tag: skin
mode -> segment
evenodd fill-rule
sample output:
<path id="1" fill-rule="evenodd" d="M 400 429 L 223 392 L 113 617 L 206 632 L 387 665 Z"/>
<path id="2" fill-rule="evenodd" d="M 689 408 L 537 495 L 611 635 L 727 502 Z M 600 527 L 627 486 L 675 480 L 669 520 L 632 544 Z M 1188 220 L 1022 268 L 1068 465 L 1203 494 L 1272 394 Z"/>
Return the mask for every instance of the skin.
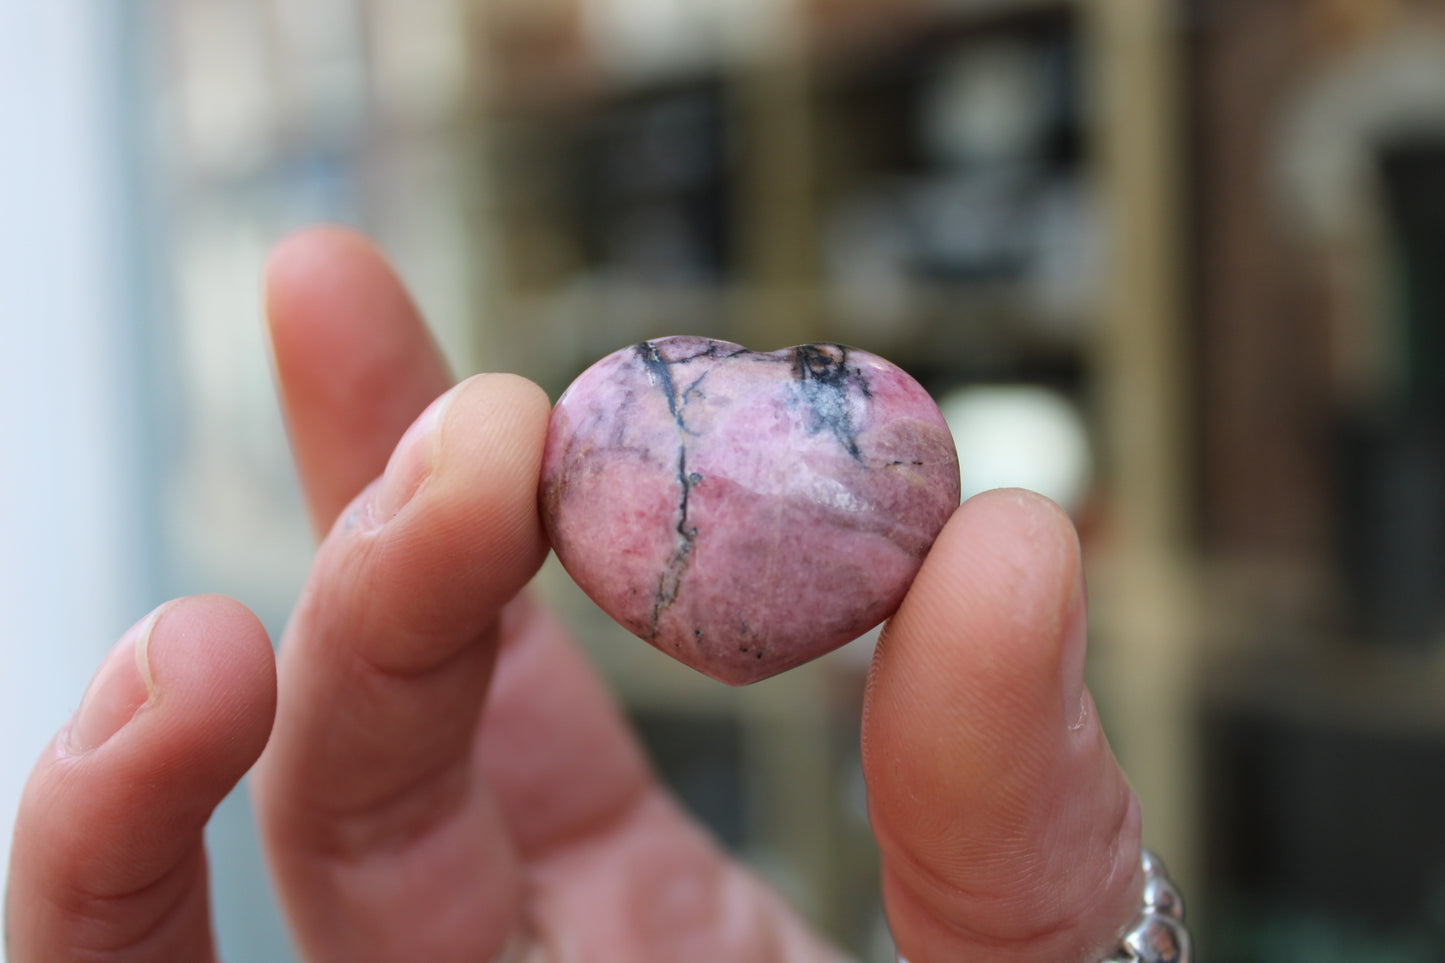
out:
<path id="1" fill-rule="evenodd" d="M 609 694 L 552 617 L 522 591 L 547 551 L 534 496 L 549 404 L 539 388 L 510 374 L 477 375 L 444 395 L 451 380 L 422 322 L 382 255 L 357 234 L 322 227 L 286 240 L 268 263 L 268 315 L 279 385 L 319 549 L 309 581 L 275 660 L 262 627 L 239 603 L 213 596 L 175 600 L 124 638 L 99 672 L 77 715 L 41 754 L 21 804 L 6 895 L 6 937 L 10 963 L 213 960 L 201 830 L 214 807 L 248 769 L 273 874 L 303 957 L 311 961 L 492 960 L 508 946 L 532 963 L 706 961 L 805 963 L 840 959 L 768 888 L 726 857 L 660 787 Z M 1040 497 L 1007 490 L 973 498 L 951 518 L 879 646 L 867 685 L 862 742 L 873 826 L 884 858 L 884 897 L 900 953 L 914 963 L 1098 960 L 1131 918 L 1140 893 L 1138 807 L 1109 750 L 1083 682 L 1084 604 L 1078 545 L 1066 516 Z"/>

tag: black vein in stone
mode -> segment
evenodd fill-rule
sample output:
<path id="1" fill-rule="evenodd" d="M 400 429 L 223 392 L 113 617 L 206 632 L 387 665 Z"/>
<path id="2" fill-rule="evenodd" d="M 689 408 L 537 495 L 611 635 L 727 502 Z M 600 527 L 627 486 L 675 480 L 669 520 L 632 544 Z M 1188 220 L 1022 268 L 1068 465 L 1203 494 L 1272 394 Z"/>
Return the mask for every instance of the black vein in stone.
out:
<path id="1" fill-rule="evenodd" d="M 678 393 L 670 371 L 671 363 L 662 358 L 653 342 L 643 342 L 636 347 L 640 358 L 664 393 L 679 436 L 677 455 L 677 476 L 680 492 L 676 527 L 677 541 L 673 552 L 661 574 L 650 617 L 651 638 L 656 640 L 661 614 L 676 601 L 683 577 L 691 557 L 697 532 L 696 528 L 689 525 L 688 510 L 691 489 L 702 480 L 700 475 L 688 472 L 686 439 L 690 433 L 683 417 L 688 395 L 696 388 L 706 373 L 690 384 L 679 405 Z"/>
<path id="2" fill-rule="evenodd" d="M 711 372 L 711 367 L 701 373 L 697 378 L 692 381 L 682 393 L 681 396 L 684 408 L 695 394 L 702 398 L 700 387 L 702 383 Z"/>
<path id="3" fill-rule="evenodd" d="M 865 379 L 861 371 L 847 363 L 848 349 L 841 345 L 807 344 L 794 348 L 793 371 L 799 396 L 808 407 L 811 415 L 810 434 L 828 429 L 855 460 L 862 461 L 857 439 L 858 428 L 853 424 L 849 401 L 850 390 L 856 389 L 866 398 L 871 396 Z M 830 348 L 838 353 L 834 356 Z"/>
<path id="4" fill-rule="evenodd" d="M 643 342 L 637 345 L 637 351 L 647 369 L 657 382 L 660 382 L 668 403 L 669 411 L 679 428 L 684 428 L 676 397 L 676 392 L 670 370 L 669 362 L 663 359 L 652 342 Z"/>
<path id="5" fill-rule="evenodd" d="M 727 354 L 723 354 L 724 343 L 714 341 L 692 354 L 668 359 L 659 359 L 665 364 L 684 364 L 702 358 L 714 359 L 719 358 L 725 359 L 734 357 L 740 354 L 748 353 L 748 349 L 739 347 Z M 653 342 L 646 342 L 647 345 L 652 346 Z"/>

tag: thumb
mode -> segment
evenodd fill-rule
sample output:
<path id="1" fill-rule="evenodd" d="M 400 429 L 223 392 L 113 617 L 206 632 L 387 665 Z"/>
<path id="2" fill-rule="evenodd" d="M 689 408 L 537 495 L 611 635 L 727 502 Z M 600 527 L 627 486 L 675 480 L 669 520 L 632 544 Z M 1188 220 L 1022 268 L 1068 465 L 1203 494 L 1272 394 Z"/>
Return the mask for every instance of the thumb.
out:
<path id="1" fill-rule="evenodd" d="M 969 500 L 949 521 L 886 633 L 874 661 L 865 704 L 863 746 L 871 815 L 884 859 L 884 898 L 900 955 L 915 963 L 972 959 L 1090 963 L 1108 956 L 1138 908 L 1141 888 L 1139 811 L 1135 798 L 1111 754 L 1083 681 L 1085 604 L 1077 539 L 1064 512 L 1037 495 L 1001 490 Z"/>
<path id="2" fill-rule="evenodd" d="M 266 634 L 253 615 L 237 603 L 217 596 L 168 602 L 123 636 L 97 673 L 74 719 L 50 744 L 30 776 L 17 817 L 5 911 L 6 945 L 10 963 L 75 960 L 144 963 L 177 960 L 213 961 L 202 830 L 211 812 L 258 756 L 270 731 L 275 701 L 274 661 Z"/>

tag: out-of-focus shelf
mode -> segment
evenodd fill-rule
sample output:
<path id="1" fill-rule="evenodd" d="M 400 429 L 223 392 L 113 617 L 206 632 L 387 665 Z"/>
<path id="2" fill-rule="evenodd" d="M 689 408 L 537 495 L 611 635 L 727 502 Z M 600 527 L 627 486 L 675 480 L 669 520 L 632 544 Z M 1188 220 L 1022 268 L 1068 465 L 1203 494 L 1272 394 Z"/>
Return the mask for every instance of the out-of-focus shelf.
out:
<path id="1" fill-rule="evenodd" d="M 1024 282 L 953 283 L 921 281 L 898 284 L 886 293 L 831 284 L 820 292 L 811 286 L 692 282 L 651 283 L 595 277 L 555 292 L 507 299 L 495 308 L 499 331 L 524 330 L 533 336 L 498 345 L 509 367 L 568 380 L 591 362 L 630 343 L 681 333 L 739 341 L 758 351 L 792 345 L 756 324 L 756 319 L 786 314 L 797 304 L 806 312 L 821 300 L 824 339 L 866 346 L 907 367 L 910 363 L 969 371 L 1018 368 L 1023 363 L 1075 365 L 1093 337 L 1096 313 L 1087 302 L 1065 311 L 1041 312 L 1037 286 Z M 554 393 L 566 385 L 545 384 Z"/>
<path id="2" fill-rule="evenodd" d="M 1036 284 L 1010 281 L 966 282 L 908 281 L 883 292 L 858 286 L 830 285 L 822 295 L 828 330 L 846 342 L 851 334 L 867 338 L 873 350 L 888 354 L 901 363 L 909 359 L 928 359 L 931 365 L 952 366 L 964 371 L 991 367 L 1006 368 L 1025 358 L 1076 358 L 1088 350 L 1097 312 L 1086 302 L 1064 310 L 1040 310 L 1041 292 Z"/>

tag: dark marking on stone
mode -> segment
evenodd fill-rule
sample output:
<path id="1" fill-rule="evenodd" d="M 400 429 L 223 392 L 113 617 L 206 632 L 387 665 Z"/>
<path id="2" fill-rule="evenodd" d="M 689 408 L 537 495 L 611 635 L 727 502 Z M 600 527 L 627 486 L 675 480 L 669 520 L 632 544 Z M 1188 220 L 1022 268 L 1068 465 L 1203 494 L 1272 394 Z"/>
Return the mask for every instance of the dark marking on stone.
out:
<path id="1" fill-rule="evenodd" d="M 717 345 L 710 344 L 706 347 L 691 354 L 666 359 L 666 363 L 676 365 L 687 364 L 700 359 L 707 359 L 717 357 Z"/>
<path id="2" fill-rule="evenodd" d="M 848 364 L 848 348 L 832 344 L 808 344 L 793 348 L 793 367 L 796 395 L 809 411 L 808 432 L 813 435 L 826 429 L 830 431 L 849 454 L 859 462 L 863 461 L 857 439 L 858 427 L 853 423 L 849 402 L 850 392 L 857 391 L 866 399 L 871 397 L 866 380 L 860 370 Z"/>
<path id="3" fill-rule="evenodd" d="M 675 529 L 677 536 L 676 547 L 660 575 L 650 617 L 650 638 L 656 640 L 660 617 L 676 600 L 693 551 L 697 530 L 689 525 L 689 500 L 691 489 L 697 482 L 687 468 L 687 454 L 686 437 L 691 434 L 685 422 L 683 411 L 686 401 L 680 406 L 676 386 L 670 371 L 671 362 L 663 358 L 653 342 L 641 342 L 636 348 L 643 363 L 667 398 L 668 407 L 680 435 L 677 451 L 676 476 L 680 489 Z M 688 389 L 695 388 L 701 376 Z"/>
<path id="4" fill-rule="evenodd" d="M 694 398 L 706 398 L 700 390 L 700 386 L 712 369 L 710 368 L 701 374 L 686 387 L 682 393 L 682 399 L 684 406 Z"/>
<path id="5" fill-rule="evenodd" d="M 749 353 L 748 349 L 739 347 L 726 355 L 722 354 L 724 343 L 700 338 L 690 338 L 685 340 L 707 341 L 706 346 L 690 354 L 673 357 L 663 357 L 658 353 L 661 362 L 670 365 L 681 365 L 700 359 L 730 358 L 743 353 Z M 650 341 L 643 344 L 652 345 L 655 343 Z"/>
<path id="6" fill-rule="evenodd" d="M 690 492 L 695 483 L 686 468 L 686 446 L 680 442 L 678 449 L 678 463 L 677 478 L 681 489 L 675 529 L 677 536 L 676 546 L 661 575 L 651 614 L 651 635 L 655 640 L 661 614 L 675 602 L 680 591 L 682 581 L 692 554 L 697 533 L 696 527 L 690 526 L 688 516 Z"/>
<path id="7" fill-rule="evenodd" d="M 660 383 L 667 400 L 669 411 L 679 428 L 685 428 L 678 406 L 675 386 L 669 368 L 669 363 L 661 357 L 655 345 L 651 342 L 641 342 L 636 348 L 644 365 L 656 381 Z"/>

